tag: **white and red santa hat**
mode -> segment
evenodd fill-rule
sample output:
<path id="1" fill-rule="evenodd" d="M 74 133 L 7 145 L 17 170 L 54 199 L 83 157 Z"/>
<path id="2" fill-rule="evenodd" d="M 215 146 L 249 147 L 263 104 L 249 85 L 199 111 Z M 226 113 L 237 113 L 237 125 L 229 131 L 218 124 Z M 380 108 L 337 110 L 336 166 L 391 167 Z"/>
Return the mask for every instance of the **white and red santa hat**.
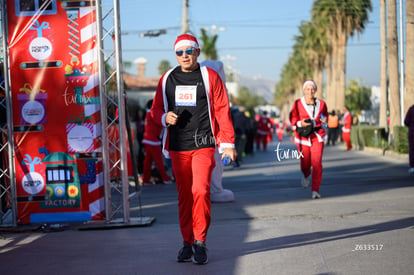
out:
<path id="1" fill-rule="evenodd" d="M 175 51 L 179 48 L 183 47 L 184 46 L 188 46 L 192 47 L 196 49 L 199 49 L 199 45 L 197 39 L 193 36 L 189 34 L 183 34 L 179 36 L 178 36 L 174 45 L 174 49 Z"/>
<path id="2" fill-rule="evenodd" d="M 314 80 L 308 79 L 310 80 L 306 80 L 303 84 L 303 91 L 304 91 L 306 86 L 310 84 L 312 85 L 316 93 L 317 89 L 317 86 Z"/>

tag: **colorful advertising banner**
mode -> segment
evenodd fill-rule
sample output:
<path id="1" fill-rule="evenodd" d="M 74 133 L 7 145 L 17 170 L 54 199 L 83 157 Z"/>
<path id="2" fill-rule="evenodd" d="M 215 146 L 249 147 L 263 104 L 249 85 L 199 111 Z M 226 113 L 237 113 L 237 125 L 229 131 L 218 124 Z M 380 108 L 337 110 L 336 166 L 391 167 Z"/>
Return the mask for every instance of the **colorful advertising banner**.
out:
<path id="1" fill-rule="evenodd" d="M 18 223 L 81 221 L 104 219 L 104 188 L 102 170 L 102 153 L 100 140 L 101 132 L 99 94 L 98 51 L 97 44 L 96 1 L 34 0 L 7 0 L 7 15 L 14 132 L 15 144 L 15 158 Z"/>

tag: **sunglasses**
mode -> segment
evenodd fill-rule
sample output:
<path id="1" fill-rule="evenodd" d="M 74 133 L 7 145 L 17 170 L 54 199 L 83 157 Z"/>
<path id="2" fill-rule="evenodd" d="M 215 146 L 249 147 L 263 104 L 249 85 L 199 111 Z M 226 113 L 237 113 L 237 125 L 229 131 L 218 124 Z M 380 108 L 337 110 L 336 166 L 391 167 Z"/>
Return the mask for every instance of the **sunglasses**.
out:
<path id="1" fill-rule="evenodd" d="M 182 56 L 184 53 L 185 51 L 186 55 L 193 55 L 195 50 L 194 48 L 189 48 L 184 51 L 185 50 L 177 50 L 176 53 L 177 56 Z"/>

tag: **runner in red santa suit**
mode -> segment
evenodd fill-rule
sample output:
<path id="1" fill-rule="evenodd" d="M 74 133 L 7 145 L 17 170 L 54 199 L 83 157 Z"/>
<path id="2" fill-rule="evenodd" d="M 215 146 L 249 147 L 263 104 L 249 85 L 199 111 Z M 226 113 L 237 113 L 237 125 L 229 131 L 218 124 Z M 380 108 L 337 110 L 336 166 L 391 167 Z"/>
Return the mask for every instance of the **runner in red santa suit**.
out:
<path id="1" fill-rule="evenodd" d="M 301 137 L 296 130 L 295 132 L 295 142 L 297 145 L 298 151 L 302 153 L 300 160 L 301 170 L 303 174 L 302 185 L 306 189 L 310 182 L 310 176 L 312 176 L 312 198 L 316 199 L 320 198 L 319 189 L 322 178 L 322 157 L 326 135 L 325 131 L 321 125 L 326 122 L 328 115 L 327 107 L 325 102 L 315 97 L 317 86 L 313 80 L 308 80 L 304 82 L 303 87 L 304 96 L 294 102 L 290 115 L 290 120 L 292 125 L 296 129 L 296 127 L 304 127 L 312 124 L 314 129 L 313 133 L 308 137 Z"/>
<path id="2" fill-rule="evenodd" d="M 280 120 L 276 125 L 276 131 L 279 141 L 282 141 L 283 140 L 283 136 L 284 128 L 285 128 L 284 124 L 282 120 Z"/>
<path id="3" fill-rule="evenodd" d="M 263 111 L 261 116 L 258 118 L 257 122 L 256 143 L 256 148 L 259 152 L 261 144 L 263 148 L 263 152 L 267 150 L 267 145 L 269 140 L 269 136 L 273 135 L 272 134 L 273 126 L 274 124 L 272 120 L 268 117 L 268 113 L 267 111 Z"/>
<path id="4" fill-rule="evenodd" d="M 344 107 L 343 110 L 344 112 L 341 124 L 343 125 L 342 130 L 342 137 L 347 148 L 347 150 L 351 150 L 352 148 L 351 139 L 350 135 L 352 123 L 352 117 L 347 107 Z"/>
<path id="5" fill-rule="evenodd" d="M 157 168 L 160 173 L 162 180 L 164 184 L 172 184 L 171 179 L 166 172 L 165 166 L 162 158 L 161 143 L 160 136 L 162 131 L 162 127 L 154 122 L 152 117 L 150 113 L 150 109 L 154 100 L 149 100 L 147 103 L 147 111 L 145 119 L 145 129 L 143 138 L 142 142 L 145 148 L 145 155 L 143 167 L 143 183 L 146 184 L 150 183 L 152 167 L 152 163 L 155 162 Z"/>
<path id="6" fill-rule="evenodd" d="M 234 161 L 236 157 L 234 141 L 234 134 L 228 98 L 224 85 L 217 72 L 205 66 L 200 66 L 197 60 L 200 53 L 199 45 L 194 35 L 184 34 L 177 37 L 174 48 L 179 66 L 174 67 L 163 75 L 159 82 L 151 111 L 155 122 L 167 128 L 163 136 L 163 151 L 166 157 L 171 157 L 173 171 L 176 178 L 178 193 L 179 221 L 184 245 L 178 254 L 177 261 L 182 262 L 191 260 L 197 264 L 204 264 L 208 263 L 206 244 L 207 232 L 210 226 L 211 214 L 210 186 L 212 171 L 215 165 L 214 155 L 216 142 L 223 157 L 227 155 Z"/>

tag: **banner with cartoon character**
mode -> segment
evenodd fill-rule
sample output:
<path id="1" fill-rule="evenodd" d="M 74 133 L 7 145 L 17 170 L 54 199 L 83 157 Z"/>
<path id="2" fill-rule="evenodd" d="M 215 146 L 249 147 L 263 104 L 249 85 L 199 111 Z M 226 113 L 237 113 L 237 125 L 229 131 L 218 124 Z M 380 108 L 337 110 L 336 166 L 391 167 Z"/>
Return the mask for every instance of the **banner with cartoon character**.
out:
<path id="1" fill-rule="evenodd" d="M 18 223 L 81 221 L 104 219 L 105 215 L 102 163 L 100 108 L 96 12 L 96 1 L 62 0 L 7 0 L 8 39 L 13 112 L 13 127 L 15 143 L 15 156 Z"/>

